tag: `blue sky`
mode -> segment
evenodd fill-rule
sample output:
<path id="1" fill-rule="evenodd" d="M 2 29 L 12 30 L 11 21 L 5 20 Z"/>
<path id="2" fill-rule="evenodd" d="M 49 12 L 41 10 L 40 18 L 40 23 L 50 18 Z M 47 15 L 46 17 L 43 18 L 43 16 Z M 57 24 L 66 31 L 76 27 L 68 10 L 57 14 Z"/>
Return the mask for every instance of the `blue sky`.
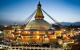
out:
<path id="1" fill-rule="evenodd" d="M 24 23 L 27 17 L 29 17 L 29 15 L 31 15 L 37 7 L 38 2 L 39 0 L 0 0 L 0 24 L 14 24 L 15 22 L 18 23 Z M 79 20 L 80 16 L 80 0 L 40 0 L 41 2 L 42 6 L 42 10 L 43 9 L 51 16 L 57 21 L 60 22 L 80 22 L 80 18 Z M 44 13 L 45 19 L 46 20 L 51 23 L 54 23 L 52 22 L 54 21 L 50 22 L 51 20 L 52 19 L 48 18 Z"/>

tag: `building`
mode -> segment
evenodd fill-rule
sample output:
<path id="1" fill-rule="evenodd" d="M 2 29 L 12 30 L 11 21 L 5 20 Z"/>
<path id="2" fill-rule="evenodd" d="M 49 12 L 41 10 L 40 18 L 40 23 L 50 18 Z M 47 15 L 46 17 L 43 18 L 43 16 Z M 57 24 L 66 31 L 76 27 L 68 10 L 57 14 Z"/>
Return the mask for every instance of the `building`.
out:
<path id="1" fill-rule="evenodd" d="M 72 43 L 74 43 L 73 35 L 74 37 L 73 32 L 74 31 L 70 32 L 69 32 L 63 29 L 59 30 L 55 30 L 55 28 L 52 29 L 52 25 L 46 21 L 45 22 L 45 18 L 44 20 L 45 16 L 43 14 L 40 2 L 39 2 L 37 6 L 37 10 L 36 10 L 34 18 L 35 18 L 35 19 L 31 21 L 29 19 L 28 21 L 25 25 L 21 26 L 20 26 L 16 24 L 11 26 L 7 26 L 4 30 L 4 41 L 5 41 L 7 45 L 23 45 L 30 46 L 31 44 L 31 46 L 35 45 L 39 45 L 40 46 L 44 44 L 48 44 L 46 45 L 50 44 L 48 45 L 51 46 L 49 45 L 54 43 L 55 47 L 57 44 L 58 46 L 65 45 L 65 46 L 69 43 L 67 42 Z"/>

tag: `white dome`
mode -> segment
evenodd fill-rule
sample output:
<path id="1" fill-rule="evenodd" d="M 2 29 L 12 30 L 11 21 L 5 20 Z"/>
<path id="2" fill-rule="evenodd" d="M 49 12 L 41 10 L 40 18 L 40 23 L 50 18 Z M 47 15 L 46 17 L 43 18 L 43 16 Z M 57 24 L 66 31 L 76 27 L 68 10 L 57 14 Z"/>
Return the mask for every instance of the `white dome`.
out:
<path id="1" fill-rule="evenodd" d="M 51 28 L 51 24 L 50 24 L 44 20 L 43 19 L 41 20 L 34 20 L 27 24 L 25 28 L 25 30 L 35 29 L 38 30 L 47 30 Z"/>

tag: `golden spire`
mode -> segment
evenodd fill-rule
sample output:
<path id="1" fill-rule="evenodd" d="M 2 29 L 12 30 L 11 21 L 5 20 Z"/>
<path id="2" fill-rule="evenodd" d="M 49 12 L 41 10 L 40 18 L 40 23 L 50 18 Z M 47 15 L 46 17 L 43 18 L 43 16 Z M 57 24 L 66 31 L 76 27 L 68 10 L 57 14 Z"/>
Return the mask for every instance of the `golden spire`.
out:
<path id="1" fill-rule="evenodd" d="M 35 19 L 43 19 L 44 18 L 41 8 L 40 0 L 37 6 L 37 11 L 35 17 Z"/>

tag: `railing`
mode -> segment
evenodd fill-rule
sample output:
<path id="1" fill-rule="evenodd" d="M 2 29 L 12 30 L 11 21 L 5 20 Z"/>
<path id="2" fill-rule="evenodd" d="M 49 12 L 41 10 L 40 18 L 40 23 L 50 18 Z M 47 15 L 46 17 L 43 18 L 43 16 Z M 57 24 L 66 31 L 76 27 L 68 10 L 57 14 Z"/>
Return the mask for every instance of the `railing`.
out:
<path id="1" fill-rule="evenodd" d="M 19 46 L 15 47 L 10 47 L 6 49 L 9 50 L 72 50 L 69 48 L 57 48 L 45 47 L 26 47 L 22 46 Z"/>
<path id="2" fill-rule="evenodd" d="M 1 48 L 0 49 L 9 50 L 71 50 L 71 48 L 59 48 L 47 47 L 33 47 L 21 46 L 12 46 L 0 45 Z"/>
<path id="3" fill-rule="evenodd" d="M 21 46 L 12 46 L 0 45 L 1 49 L 8 50 L 71 50 L 71 48 L 59 48 L 47 47 L 35 47 L 31 46 L 33 47 Z"/>

